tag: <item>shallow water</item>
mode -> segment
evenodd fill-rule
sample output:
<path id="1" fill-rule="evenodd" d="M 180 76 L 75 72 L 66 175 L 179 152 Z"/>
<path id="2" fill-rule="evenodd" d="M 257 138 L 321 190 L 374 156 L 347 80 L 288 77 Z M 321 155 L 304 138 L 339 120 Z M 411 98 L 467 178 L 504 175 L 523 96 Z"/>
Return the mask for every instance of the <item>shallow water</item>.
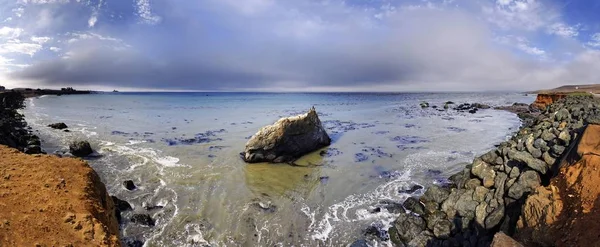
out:
<path id="1" fill-rule="evenodd" d="M 131 202 L 136 213 L 148 213 L 157 220 L 157 226 L 151 228 L 133 224 L 127 221 L 132 212 L 124 213 L 123 238 L 145 240 L 147 246 L 263 246 L 268 245 L 293 246 L 333 246 L 346 245 L 365 236 L 361 233 L 368 225 L 377 224 L 385 227 L 396 217 L 384 209 L 376 214 L 370 212 L 383 198 L 401 202 L 410 195 L 398 192 L 415 184 L 426 185 L 443 182 L 444 178 L 462 169 L 461 162 L 467 162 L 490 149 L 518 129 L 520 122 L 514 114 L 490 109 L 471 114 L 432 109 L 421 109 L 418 104 L 423 101 L 441 107 L 445 101 L 486 103 L 492 105 L 505 105 L 517 102 L 531 103 L 535 98 L 518 94 L 380 94 L 352 93 L 278 94 L 258 93 L 121 93 L 65 96 L 46 96 L 29 100 L 24 113 L 28 122 L 44 141 L 43 146 L 47 152 L 68 151 L 67 142 L 77 139 L 90 140 L 98 155 L 88 160 L 104 181 L 110 193 Z M 307 111 L 314 105 L 333 141 L 331 146 L 310 154 L 296 162 L 296 166 L 277 164 L 245 164 L 239 156 L 248 138 L 261 127 L 278 119 Z M 53 122 L 65 122 L 72 131 L 68 133 L 44 127 Z M 127 179 L 133 180 L 139 189 L 129 192 L 120 185 Z M 369 239 L 371 245 L 386 245 L 390 243 Z M 146 206 L 162 206 L 147 211 Z"/>

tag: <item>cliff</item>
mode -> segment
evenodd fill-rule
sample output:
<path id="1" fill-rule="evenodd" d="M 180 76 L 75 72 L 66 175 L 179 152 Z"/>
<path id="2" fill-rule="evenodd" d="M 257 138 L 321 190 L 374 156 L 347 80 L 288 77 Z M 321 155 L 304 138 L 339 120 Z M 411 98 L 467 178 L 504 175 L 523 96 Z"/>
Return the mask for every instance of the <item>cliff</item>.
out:
<path id="1" fill-rule="evenodd" d="M 549 105 L 557 101 L 566 97 L 567 97 L 567 94 L 561 93 L 541 93 L 537 95 L 536 99 L 532 105 L 537 108 L 542 110 L 544 109 Z"/>
<path id="2" fill-rule="evenodd" d="M 600 125 L 589 125 L 578 141 L 562 160 L 559 174 L 551 180 L 550 185 L 545 187 L 538 187 L 534 193 L 527 199 L 523 209 L 523 213 L 518 223 L 518 231 L 517 238 L 528 245 L 539 246 L 600 246 L 600 204 L 600 155 Z"/>
<path id="3" fill-rule="evenodd" d="M 85 162 L 79 159 L 63 158 L 46 155 L 29 155 L 22 153 L 15 149 L 0 145 L 0 203 L 0 241 L 3 246 L 120 246 L 119 235 L 119 227 L 114 213 L 115 209 L 113 203 L 100 179 L 93 169 Z"/>

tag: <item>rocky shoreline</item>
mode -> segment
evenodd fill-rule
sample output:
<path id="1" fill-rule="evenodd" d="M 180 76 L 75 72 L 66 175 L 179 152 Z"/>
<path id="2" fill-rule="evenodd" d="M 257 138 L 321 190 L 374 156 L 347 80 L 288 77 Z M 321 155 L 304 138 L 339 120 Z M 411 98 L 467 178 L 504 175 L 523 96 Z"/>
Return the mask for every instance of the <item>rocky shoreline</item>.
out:
<path id="1" fill-rule="evenodd" d="M 396 246 L 491 246 L 495 233 L 502 232 L 510 236 L 523 231 L 522 214 L 529 209 L 525 207 L 529 195 L 549 184 L 552 178 L 558 174 L 564 157 L 577 143 L 588 124 L 600 124 L 600 101 L 590 96 L 570 96 L 554 102 L 546 108 L 538 112 L 532 107 L 518 104 L 503 109 L 516 112 L 525 120 L 522 127 L 510 140 L 500 143 L 497 148 L 477 158 L 470 164 L 466 164 L 465 169 L 449 178 L 450 183 L 445 186 L 433 186 L 428 188 L 422 197 L 411 197 L 402 204 L 408 212 L 400 215 L 389 231 L 389 237 Z M 531 239 L 518 239 L 534 246 L 549 246 Z"/>
<path id="2" fill-rule="evenodd" d="M 30 127 L 28 127 L 23 115 L 18 112 L 18 110 L 24 108 L 24 97 L 21 93 L 15 92 L 4 92 L 0 94 L 0 144 L 13 148 L 28 154 L 39 154 L 43 152 L 40 146 L 41 144 L 40 138 L 32 133 Z"/>

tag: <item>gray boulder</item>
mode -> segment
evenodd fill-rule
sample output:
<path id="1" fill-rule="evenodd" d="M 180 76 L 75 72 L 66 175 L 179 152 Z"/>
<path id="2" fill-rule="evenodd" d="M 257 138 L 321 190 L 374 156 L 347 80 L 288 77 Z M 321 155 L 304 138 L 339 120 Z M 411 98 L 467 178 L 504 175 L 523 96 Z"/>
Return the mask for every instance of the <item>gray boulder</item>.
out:
<path id="1" fill-rule="evenodd" d="M 93 151 L 89 142 L 85 141 L 76 141 L 74 142 L 73 142 L 69 145 L 70 153 L 75 156 L 80 157 L 85 157 L 93 153 Z"/>
<path id="2" fill-rule="evenodd" d="M 414 239 L 425 229 L 426 225 L 425 221 L 421 217 L 411 214 L 401 214 L 396 221 L 392 224 L 394 229 L 390 231 L 390 234 L 394 234 L 397 236 L 389 236 L 393 239 L 398 239 L 404 243 L 408 243 Z"/>
<path id="3" fill-rule="evenodd" d="M 306 154 L 331 144 L 331 140 L 325 131 L 314 107 L 308 111 L 308 113 L 292 117 L 282 118 L 272 125 L 266 126 L 262 128 L 254 135 L 250 139 L 246 144 L 243 156 L 244 161 L 249 163 L 264 162 L 270 162 L 279 163 L 292 161 Z"/>
<path id="4" fill-rule="evenodd" d="M 543 174 L 547 172 L 548 168 L 547 164 L 545 162 L 535 158 L 530 154 L 526 152 L 520 152 L 512 150 L 508 152 L 508 154 L 511 159 L 524 163 L 531 168 Z"/>
<path id="5" fill-rule="evenodd" d="M 483 185 L 488 188 L 493 186 L 496 173 L 493 168 L 493 167 L 488 164 L 482 160 L 478 158 L 476 158 L 473 163 L 471 170 L 471 173 L 479 178 L 483 180 Z"/>
<path id="6" fill-rule="evenodd" d="M 431 185 L 433 186 L 429 187 L 422 197 L 419 199 L 423 202 L 434 202 L 438 204 L 440 204 L 447 199 L 450 193 L 451 192 L 447 189 L 436 185 Z"/>
<path id="7" fill-rule="evenodd" d="M 509 188 L 508 192 L 508 196 L 512 198 L 517 200 L 521 198 L 524 193 L 528 193 L 533 191 L 541 185 L 541 180 L 539 175 L 536 171 L 528 170 L 529 171 L 522 172 L 516 182 Z"/>
<path id="8" fill-rule="evenodd" d="M 408 197 L 403 204 L 404 207 L 408 210 L 419 215 L 423 215 L 425 213 L 425 209 L 424 207 L 416 197 Z"/>

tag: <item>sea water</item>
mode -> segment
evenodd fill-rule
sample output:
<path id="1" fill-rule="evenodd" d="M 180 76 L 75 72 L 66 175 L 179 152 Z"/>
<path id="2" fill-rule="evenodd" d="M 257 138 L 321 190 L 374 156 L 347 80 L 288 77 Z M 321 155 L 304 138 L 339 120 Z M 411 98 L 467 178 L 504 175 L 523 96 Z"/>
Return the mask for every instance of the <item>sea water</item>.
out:
<path id="1" fill-rule="evenodd" d="M 102 93 L 93 95 L 48 96 L 29 99 L 24 113 L 29 124 L 43 140 L 43 148 L 49 153 L 68 152 L 68 142 L 75 140 L 88 140 L 97 153 L 87 159 L 106 185 L 110 193 L 131 203 L 135 210 L 123 213 L 122 237 L 125 241 L 140 240 L 151 246 L 343 246 L 364 238 L 373 246 L 387 246 L 390 242 L 371 236 L 364 236 L 364 230 L 372 224 L 385 231 L 396 216 L 385 209 L 374 210 L 383 199 L 402 203 L 407 197 L 423 194 L 423 189 L 409 193 L 401 192 L 416 185 L 426 186 L 444 182 L 445 178 L 463 169 L 464 163 L 489 150 L 519 129 L 520 121 L 515 114 L 491 109 L 480 110 L 474 114 L 443 109 L 444 102 L 467 103 L 479 102 L 493 106 L 508 105 L 515 102 L 532 103 L 533 97 L 515 93 L 267 93 Z M 247 140 L 263 126 L 282 118 L 303 113 L 314 107 L 332 139 L 332 145 L 305 156 L 293 164 L 246 164 L 239 158 Z M 132 224 L 129 219 L 134 212 L 148 214 L 157 221 L 155 227 Z M 65 121 L 71 132 L 50 129 L 47 124 Z M 126 180 L 133 180 L 138 188 L 129 192 L 121 184 Z M 418 105 L 424 101 L 437 108 L 422 108 Z"/>

